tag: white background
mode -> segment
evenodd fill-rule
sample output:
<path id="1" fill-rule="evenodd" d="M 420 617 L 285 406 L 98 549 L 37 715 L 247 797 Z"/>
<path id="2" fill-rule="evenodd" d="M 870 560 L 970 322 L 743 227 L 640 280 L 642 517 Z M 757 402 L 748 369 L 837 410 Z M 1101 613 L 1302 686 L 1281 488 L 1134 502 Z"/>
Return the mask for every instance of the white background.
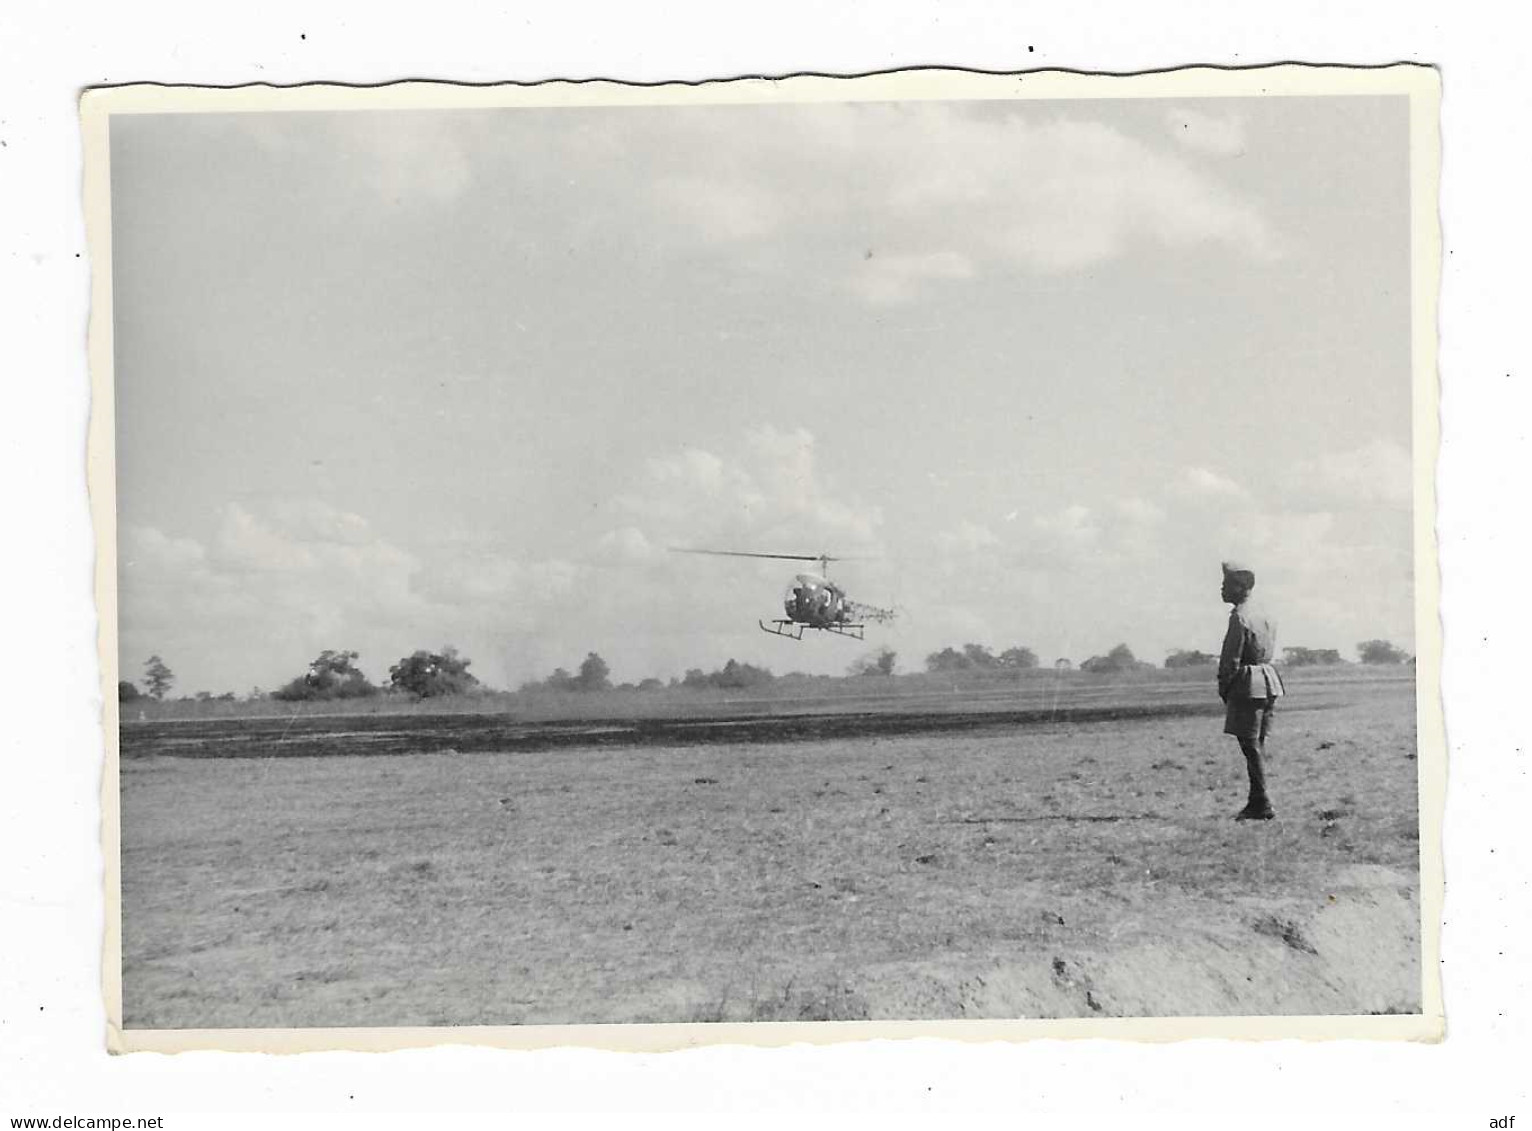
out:
<path id="1" fill-rule="evenodd" d="M 370 5 L 321 13 L 314 4 L 6 4 L 0 19 L 0 592 L 0 1115 L 165 1115 L 167 1128 L 237 1124 L 183 1113 L 877 1109 L 911 1118 L 933 1110 L 992 1109 L 1050 1126 L 1115 1119 L 1148 1126 L 1305 1124 L 1487 1127 L 1497 1115 L 1532 1119 L 1521 1063 L 1529 1053 L 1527 781 L 1528 619 L 1527 326 L 1528 54 L 1514 6 L 1412 3 L 1237 5 L 812 3 L 730 4 L 666 4 Z M 1449 1039 L 1441 1046 L 1202 1042 L 1165 1046 L 1043 1043 L 962 1047 L 926 1042 L 777 1050 L 714 1049 L 662 1056 L 438 1050 L 380 1055 L 106 1057 L 99 987 L 101 902 L 97 799 L 101 760 L 85 468 L 87 284 L 75 100 L 84 85 L 142 80 L 202 83 L 607 77 L 648 81 L 816 71 L 850 73 L 919 64 L 1129 71 L 1203 62 L 1244 65 L 1287 60 L 1370 63 L 1412 60 L 1439 64 L 1444 84 L 1441 546 L 1449 766 L 1445 967 Z M 334 1115 L 296 1120 L 299 1126 L 333 1125 Z"/>

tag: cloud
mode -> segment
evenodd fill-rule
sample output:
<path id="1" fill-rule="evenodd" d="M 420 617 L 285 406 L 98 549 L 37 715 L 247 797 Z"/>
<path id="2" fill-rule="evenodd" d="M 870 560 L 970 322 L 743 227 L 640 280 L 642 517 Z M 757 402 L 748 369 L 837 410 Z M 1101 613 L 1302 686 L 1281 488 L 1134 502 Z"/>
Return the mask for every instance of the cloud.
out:
<path id="1" fill-rule="evenodd" d="M 662 177 L 653 183 L 651 191 L 662 207 L 677 212 L 702 235 L 729 243 L 761 238 L 775 230 L 781 221 L 781 209 L 775 197 L 745 182 L 724 183 L 699 174 L 673 177 Z"/>
<path id="2" fill-rule="evenodd" d="M 1240 138 L 1237 120 L 1181 112 L 1174 141 L 1139 138 L 1092 119 L 1088 107 L 912 102 L 641 109 L 322 115 L 296 123 L 250 114 L 237 126 L 265 155 L 275 185 L 305 195 L 306 206 L 425 215 L 478 200 L 497 211 L 496 239 L 509 239 L 536 215 L 538 246 L 600 244 L 603 254 L 631 252 L 651 261 L 712 255 L 727 258 L 730 270 L 849 292 L 878 307 L 1016 269 L 1045 275 L 1083 270 L 1148 246 L 1177 252 L 1212 246 L 1258 262 L 1276 255 L 1280 241 L 1259 209 L 1193 159 L 1187 147 L 1228 147 Z M 549 194 L 567 194 L 579 206 L 549 213 Z"/>
<path id="3" fill-rule="evenodd" d="M 265 522 L 236 503 L 226 508 L 212 551 L 212 561 L 222 571 L 236 573 L 281 573 L 290 574 L 308 572 L 318 566 L 318 558 L 304 541 Z"/>
<path id="4" fill-rule="evenodd" d="M 527 561 L 501 556 L 479 555 L 443 560 L 418 573 L 412 592 L 435 604 L 472 610 L 477 616 L 487 612 L 499 626 L 527 628 L 537 623 L 549 607 L 574 596 L 589 573 L 582 565 L 559 559 Z"/>
<path id="5" fill-rule="evenodd" d="M 1117 500 L 1113 505 L 1116 513 L 1135 525 L 1151 525 L 1164 521 L 1166 515 L 1163 508 L 1150 501 L 1137 497 Z"/>
<path id="6" fill-rule="evenodd" d="M 599 561 L 621 564 L 626 563 L 649 564 L 662 560 L 665 548 L 656 546 L 636 527 L 627 526 L 606 532 L 599 539 L 597 552 Z"/>
<path id="7" fill-rule="evenodd" d="M 768 561 L 684 566 L 667 547 L 692 546 L 760 552 L 853 555 L 878 548 L 879 510 L 838 493 L 816 465 L 814 436 L 805 429 L 762 426 L 745 431 L 724 455 L 692 447 L 655 456 L 637 469 L 632 487 L 607 510 L 620 520 L 553 555 L 534 557 L 462 544 L 405 547 L 389 541 L 360 515 L 315 501 L 225 505 L 206 540 L 173 535 L 152 526 L 127 526 L 122 539 L 121 624 L 125 656 L 159 652 L 199 688 L 219 689 L 283 683 L 323 648 L 358 649 L 365 672 L 381 679 L 389 663 L 416 648 L 454 643 L 477 660 L 482 678 L 511 684 L 578 661 L 590 649 L 600 650 L 617 668 L 648 675 L 669 665 L 709 661 L 695 651 L 712 631 L 730 637 L 776 609 L 780 586 L 798 565 Z"/>
<path id="8" fill-rule="evenodd" d="M 1215 115 L 1187 107 L 1177 107 L 1166 111 L 1164 122 L 1171 137 L 1189 149 L 1203 153 L 1221 156 L 1236 156 L 1245 152 L 1245 133 L 1242 119 L 1234 114 Z"/>
<path id="9" fill-rule="evenodd" d="M 201 687 L 243 688 L 250 680 L 271 683 L 290 677 L 324 647 L 354 648 L 393 659 L 455 627 L 416 586 L 422 560 L 373 532 L 361 517 L 314 502 L 286 502 L 257 510 L 235 503 L 225 507 L 209 542 L 171 536 L 152 526 L 125 527 L 120 577 L 120 627 L 124 653 L 159 651 L 175 666 L 189 665 L 187 675 Z M 425 628 L 431 628 L 431 639 L 416 639 Z"/>
<path id="10" fill-rule="evenodd" d="M 852 290 L 874 305 L 890 305 L 908 302 L 915 298 L 927 282 L 971 279 L 975 273 L 973 262 L 966 256 L 953 252 L 936 252 L 922 255 L 866 256 L 862 267 L 851 275 L 850 284 Z"/>
<path id="11" fill-rule="evenodd" d="M 1381 439 L 1376 439 L 1356 449 L 1324 455 L 1297 463 L 1290 472 L 1292 486 L 1322 502 L 1347 506 L 1410 507 L 1413 497 L 1414 470 L 1410 452 L 1401 445 Z"/>
<path id="12" fill-rule="evenodd" d="M 1033 526 L 1038 533 L 1055 537 L 1061 544 L 1078 546 L 1093 542 L 1101 532 L 1092 509 L 1080 504 L 1072 504 L 1054 512 L 1041 514 L 1034 517 Z"/>
<path id="13" fill-rule="evenodd" d="M 208 115 L 211 128 L 234 129 L 264 152 L 273 173 L 272 184 L 286 191 L 312 192 L 321 184 L 320 169 L 341 169 L 346 189 L 343 198 L 327 192 L 324 197 L 333 203 L 391 212 L 453 205 L 488 172 L 481 154 L 490 140 L 483 115 L 455 114 L 449 120 L 438 114 L 359 112 L 312 114 L 295 121 L 291 114 L 261 113 L 221 116 L 216 124 Z"/>
<path id="14" fill-rule="evenodd" d="M 756 618 L 775 614 L 783 585 L 804 563 L 678 558 L 671 546 L 779 553 L 833 553 L 862 560 L 834 568 L 858 600 L 903 606 L 904 616 L 877 634 L 915 668 L 927 652 L 972 639 L 1000 649 L 1017 643 L 1078 659 L 1124 640 L 1147 660 L 1173 647 L 1213 647 L 1221 626 L 1217 564 L 1230 555 L 1249 560 L 1282 625 L 1284 643 L 1349 650 L 1356 640 L 1382 636 L 1412 647 L 1411 523 L 1403 449 L 1378 442 L 1300 462 L 1256 492 L 1201 464 L 1130 497 L 1084 495 L 1047 510 L 951 518 L 938 535 L 923 536 L 900 515 L 890 530 L 877 506 L 844 491 L 822 465 L 812 432 L 762 424 L 717 451 L 681 447 L 638 463 L 621 498 L 599 509 L 613 521 L 541 559 L 473 546 L 397 546 L 355 513 L 316 502 L 226 506 L 205 541 L 146 526 L 127 526 L 122 535 L 121 623 L 130 679 L 144 656 L 157 651 L 190 680 L 184 690 L 235 688 L 290 679 L 323 647 L 356 648 L 368 673 L 382 679 L 389 663 L 416 647 L 458 644 L 489 682 L 514 685 L 599 650 L 622 679 L 668 674 L 734 657 L 776 666 L 820 661 L 822 654 L 791 662 L 753 627 Z"/>
<path id="15" fill-rule="evenodd" d="M 881 516 L 877 509 L 843 497 L 817 473 L 814 435 L 802 427 L 783 430 L 768 424 L 749 430 L 728 458 L 697 448 L 647 460 L 645 477 L 616 500 L 616 509 L 630 520 L 626 525 L 648 544 L 697 546 L 777 552 L 853 551 L 874 545 Z"/>
<path id="16" fill-rule="evenodd" d="M 1001 544 L 1000 540 L 988 527 L 965 520 L 954 529 L 937 534 L 936 543 L 939 548 L 949 554 L 970 555 L 992 550 Z"/>
<path id="17" fill-rule="evenodd" d="M 1192 466 L 1183 470 L 1179 483 L 1183 493 L 1209 498 L 1238 499 L 1246 495 L 1245 489 L 1233 480 L 1211 469 L 1201 466 Z"/>
<path id="18" fill-rule="evenodd" d="M 1255 205 L 1186 160 L 1181 145 L 1148 143 L 1074 111 L 1065 119 L 1030 108 L 950 103 L 816 105 L 631 118 L 623 176 L 648 184 L 647 198 L 665 220 L 659 229 L 691 236 L 737 263 L 848 288 L 872 305 L 887 305 L 1004 270 L 1049 274 L 1086 269 L 1146 244 L 1174 251 L 1215 246 L 1257 261 L 1276 256 L 1280 241 Z M 1208 117 L 1197 132 L 1198 144 L 1228 143 L 1237 126 Z"/>

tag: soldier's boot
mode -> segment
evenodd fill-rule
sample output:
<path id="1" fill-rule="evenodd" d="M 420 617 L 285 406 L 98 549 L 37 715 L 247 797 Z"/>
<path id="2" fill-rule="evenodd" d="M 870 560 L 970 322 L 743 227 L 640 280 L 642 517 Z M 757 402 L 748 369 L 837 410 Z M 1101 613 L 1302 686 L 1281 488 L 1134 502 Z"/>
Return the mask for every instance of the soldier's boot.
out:
<path id="1" fill-rule="evenodd" d="M 1240 745 L 1246 759 L 1247 771 L 1249 779 L 1249 796 L 1246 806 L 1236 816 L 1236 820 L 1269 820 L 1274 818 L 1274 812 L 1267 794 L 1263 761 L 1263 752 L 1257 743 L 1241 740 Z"/>

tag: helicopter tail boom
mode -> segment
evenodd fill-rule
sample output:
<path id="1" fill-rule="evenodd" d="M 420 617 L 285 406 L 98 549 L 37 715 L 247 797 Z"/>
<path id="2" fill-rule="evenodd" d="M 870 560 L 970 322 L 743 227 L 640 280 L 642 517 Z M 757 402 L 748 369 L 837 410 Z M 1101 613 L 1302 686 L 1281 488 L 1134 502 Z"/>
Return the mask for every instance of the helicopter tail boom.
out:
<path id="1" fill-rule="evenodd" d="M 848 602 L 848 608 L 850 613 L 860 621 L 884 624 L 892 622 L 897 616 L 897 610 L 866 605 L 856 602 Z"/>

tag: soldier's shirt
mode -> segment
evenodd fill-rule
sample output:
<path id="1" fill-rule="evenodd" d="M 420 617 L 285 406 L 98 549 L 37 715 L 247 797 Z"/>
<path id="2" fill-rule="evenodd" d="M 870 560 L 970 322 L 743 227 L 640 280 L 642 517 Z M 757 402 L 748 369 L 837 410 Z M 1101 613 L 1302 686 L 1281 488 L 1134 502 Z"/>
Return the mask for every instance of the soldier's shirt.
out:
<path id="1" fill-rule="evenodd" d="M 1259 606 L 1248 601 L 1232 608 L 1219 662 L 1218 683 L 1220 695 L 1226 699 L 1271 699 L 1285 694 L 1281 678 L 1274 664 L 1276 649 L 1276 624 Z"/>

